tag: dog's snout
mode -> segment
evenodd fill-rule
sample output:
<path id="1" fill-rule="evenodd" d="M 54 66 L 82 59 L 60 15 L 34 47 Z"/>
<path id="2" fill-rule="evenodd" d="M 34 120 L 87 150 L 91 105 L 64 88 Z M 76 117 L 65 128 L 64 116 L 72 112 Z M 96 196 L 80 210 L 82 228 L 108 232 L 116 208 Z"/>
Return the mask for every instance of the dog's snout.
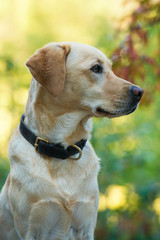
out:
<path id="1" fill-rule="evenodd" d="M 132 97 L 133 95 L 135 99 L 140 100 L 144 92 L 143 89 L 137 86 L 132 86 L 131 85 L 130 90 L 132 94 Z"/>

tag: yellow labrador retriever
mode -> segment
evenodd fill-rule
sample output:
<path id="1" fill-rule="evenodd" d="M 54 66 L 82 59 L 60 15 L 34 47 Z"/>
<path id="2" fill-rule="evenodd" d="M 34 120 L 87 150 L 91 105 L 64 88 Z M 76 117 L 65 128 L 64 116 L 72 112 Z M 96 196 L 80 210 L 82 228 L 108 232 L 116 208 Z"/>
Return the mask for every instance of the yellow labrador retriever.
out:
<path id="1" fill-rule="evenodd" d="M 87 45 L 67 42 L 69 43 L 51 43 L 38 50 L 34 55 L 29 58 L 26 64 L 32 75 L 32 80 L 24 115 L 22 116 L 20 125 L 11 138 L 9 149 L 9 154 L 11 162 L 11 168 L 10 173 L 0 195 L 0 240 L 93 240 L 96 222 L 99 194 L 97 179 L 97 175 L 99 170 L 99 160 L 94 151 L 89 141 L 92 126 L 91 117 L 106 117 L 110 118 L 117 117 L 131 113 L 135 110 L 143 94 L 142 89 L 114 75 L 112 71 L 111 61 L 101 52 L 95 48 Z"/>

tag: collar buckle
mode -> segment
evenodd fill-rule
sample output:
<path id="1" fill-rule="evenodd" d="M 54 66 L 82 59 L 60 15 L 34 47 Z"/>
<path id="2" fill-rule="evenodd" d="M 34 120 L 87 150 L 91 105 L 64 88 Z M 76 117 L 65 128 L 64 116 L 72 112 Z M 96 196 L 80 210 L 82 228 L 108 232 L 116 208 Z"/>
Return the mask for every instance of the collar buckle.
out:
<path id="1" fill-rule="evenodd" d="M 37 137 L 34 145 L 35 146 L 35 150 L 38 154 L 38 143 L 40 140 L 46 143 L 50 142 L 49 141 L 40 137 Z"/>

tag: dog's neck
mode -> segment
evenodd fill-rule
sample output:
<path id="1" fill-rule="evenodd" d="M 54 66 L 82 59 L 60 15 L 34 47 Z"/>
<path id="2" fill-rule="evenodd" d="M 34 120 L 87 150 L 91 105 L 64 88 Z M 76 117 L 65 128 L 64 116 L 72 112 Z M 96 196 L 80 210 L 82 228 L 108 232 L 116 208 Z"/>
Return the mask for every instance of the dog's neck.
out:
<path id="1" fill-rule="evenodd" d="M 42 137 L 47 140 L 54 143 L 60 143 L 65 146 L 76 143 L 82 139 L 89 139 L 92 126 L 91 116 L 85 111 L 81 110 L 75 110 L 67 112 L 62 112 L 58 110 L 57 106 L 52 97 L 52 101 L 48 101 L 48 97 L 49 96 L 45 97 L 46 92 L 44 90 L 36 81 L 32 81 L 30 89 L 27 103 L 25 113 L 25 122 L 29 129 L 35 134 L 40 137 Z M 42 96 L 42 89 L 44 94 Z M 36 94 L 34 93 L 36 88 Z"/>

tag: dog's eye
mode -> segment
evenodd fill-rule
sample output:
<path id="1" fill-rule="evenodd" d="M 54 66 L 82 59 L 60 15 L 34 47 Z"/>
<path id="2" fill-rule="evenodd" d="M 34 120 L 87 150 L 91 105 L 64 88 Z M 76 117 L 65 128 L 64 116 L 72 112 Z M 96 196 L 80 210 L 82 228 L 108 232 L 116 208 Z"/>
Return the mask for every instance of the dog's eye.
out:
<path id="1" fill-rule="evenodd" d="M 96 65 L 92 67 L 91 70 L 96 73 L 102 73 L 103 69 L 100 65 Z"/>

